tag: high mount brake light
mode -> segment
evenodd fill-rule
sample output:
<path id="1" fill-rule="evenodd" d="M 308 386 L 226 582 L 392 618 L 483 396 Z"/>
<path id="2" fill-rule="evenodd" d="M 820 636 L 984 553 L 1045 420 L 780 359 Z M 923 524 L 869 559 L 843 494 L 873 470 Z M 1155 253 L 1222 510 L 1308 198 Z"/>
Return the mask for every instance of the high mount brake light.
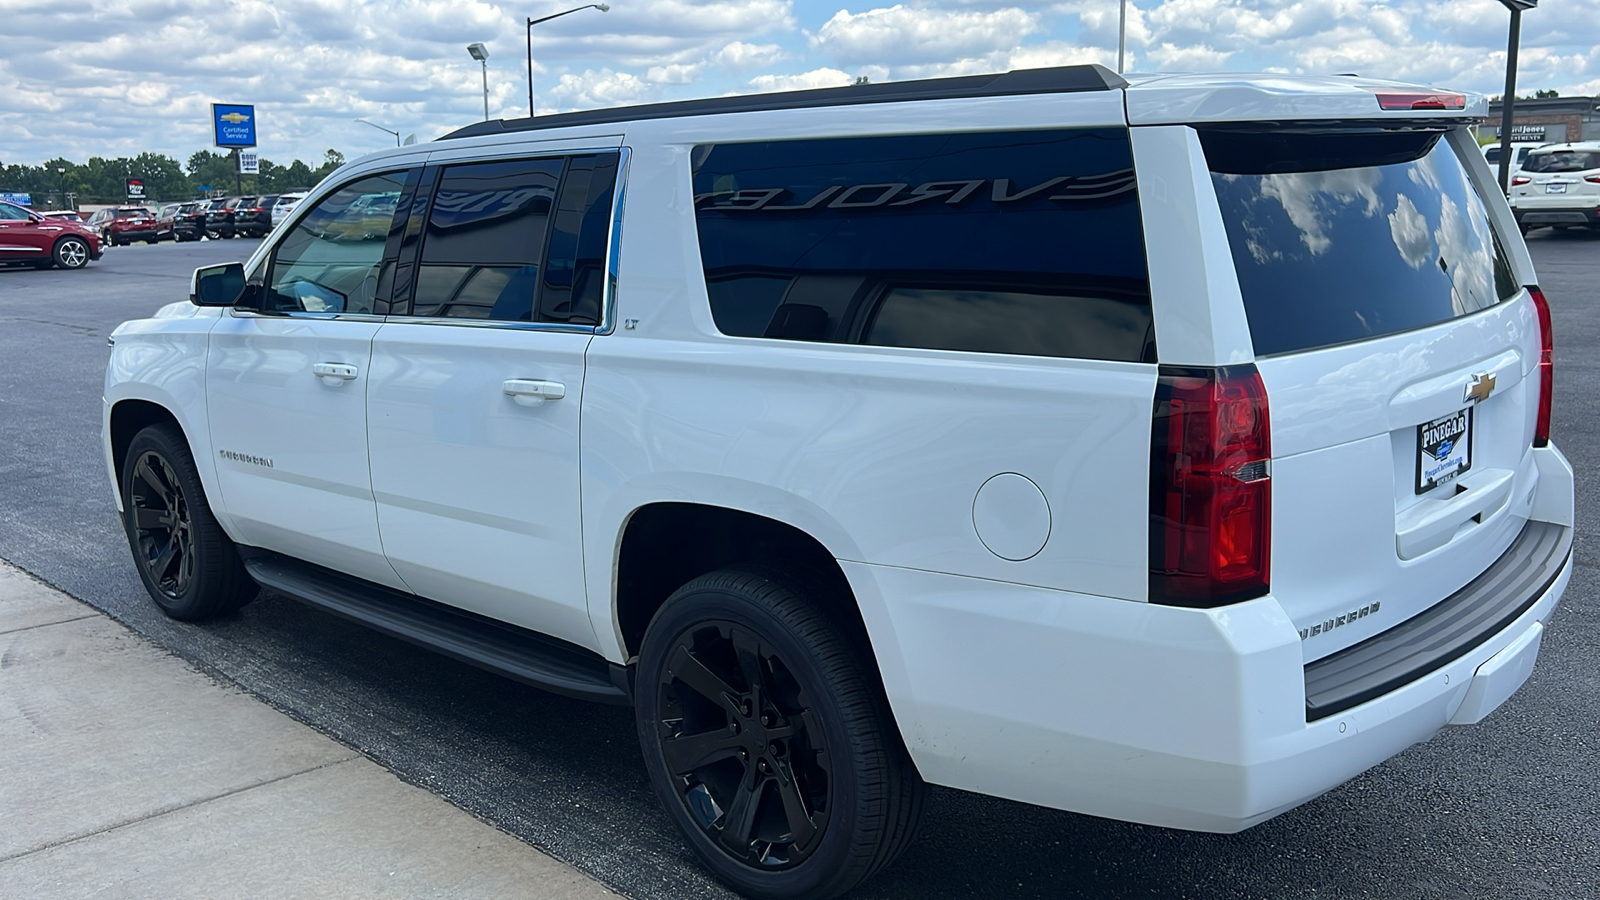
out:
<path id="1" fill-rule="evenodd" d="M 1463 94 L 1440 92 L 1392 92 L 1376 94 L 1380 108 L 1387 111 L 1406 110 L 1462 110 L 1465 106 L 1465 98 Z"/>
<path id="2" fill-rule="evenodd" d="M 1157 603 L 1207 608 L 1264 595 L 1269 589 L 1271 513 L 1271 450 L 1267 395 L 1254 365 L 1215 368 L 1162 367 L 1159 371 L 1152 431 L 1149 601 Z"/>
<path id="3" fill-rule="evenodd" d="M 1553 340 L 1550 310 L 1546 299 L 1538 287 L 1530 287 L 1529 294 L 1535 308 L 1540 332 L 1540 355 L 1538 364 L 1539 394 L 1534 434 L 1532 444 L 1535 448 L 1548 446 L 1553 394 Z"/>

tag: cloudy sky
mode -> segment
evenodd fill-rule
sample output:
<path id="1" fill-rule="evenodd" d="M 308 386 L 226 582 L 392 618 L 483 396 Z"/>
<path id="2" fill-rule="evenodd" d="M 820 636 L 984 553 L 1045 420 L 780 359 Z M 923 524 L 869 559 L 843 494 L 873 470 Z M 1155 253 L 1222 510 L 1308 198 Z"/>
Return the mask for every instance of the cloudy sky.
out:
<path id="1" fill-rule="evenodd" d="M 72 160 L 160 151 L 181 159 L 210 144 L 209 105 L 213 102 L 256 104 L 261 154 L 282 163 L 297 157 L 315 164 L 329 147 L 355 157 L 393 144 L 393 137 L 352 120 L 360 116 L 424 141 L 482 117 L 482 74 L 464 48 L 477 40 L 488 45 L 490 117 L 527 115 L 524 19 L 559 12 L 582 1 L 424 0 L 0 0 L 0 162 L 36 164 L 62 154 Z M 1048 5 L 1014 5 L 998 0 L 940 0 L 842 5 L 841 0 L 612 0 L 609 13 L 588 9 L 534 27 L 535 84 L 539 113 L 726 94 L 840 85 L 864 74 L 874 82 L 1088 62 L 1116 65 L 1118 0 L 1074 0 Z M 1502 89 L 1507 13 L 1497 0 L 1138 0 L 1129 6 L 1128 71 L 1217 71 L 1358 72 L 1493 94 Z M 1519 92 L 1551 87 L 1565 94 L 1600 94 L 1600 0 L 1549 0 L 1524 17 Z"/>

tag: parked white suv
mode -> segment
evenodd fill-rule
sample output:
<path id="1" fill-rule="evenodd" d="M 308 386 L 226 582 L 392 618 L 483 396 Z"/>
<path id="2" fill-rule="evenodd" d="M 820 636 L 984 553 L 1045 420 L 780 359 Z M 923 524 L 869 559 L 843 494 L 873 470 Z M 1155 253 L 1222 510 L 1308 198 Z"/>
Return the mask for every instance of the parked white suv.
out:
<path id="1" fill-rule="evenodd" d="M 1600 141 L 1549 145 L 1531 151 L 1524 162 L 1522 171 L 1510 179 L 1510 201 L 1523 234 L 1539 226 L 1600 228 Z"/>
<path id="2" fill-rule="evenodd" d="M 1073 67 L 494 121 L 347 165 L 315 190 L 247 263 L 198 270 L 190 300 L 116 329 L 106 385 L 105 453 L 140 575 L 163 611 L 192 621 L 230 612 L 264 586 L 545 689 L 635 707 L 646 769 L 666 808 L 702 861 L 736 889 L 765 898 L 833 897 L 889 863 L 910 840 L 926 781 L 1089 814 L 1186 829 L 1236 832 L 1309 800 L 1447 726 L 1478 723 L 1525 681 L 1571 569 L 1573 471 L 1550 440 L 1550 315 L 1514 222 L 1468 129 L 1486 113 L 1483 99 L 1359 78 L 1172 76 L 1125 81 L 1101 67 Z"/>

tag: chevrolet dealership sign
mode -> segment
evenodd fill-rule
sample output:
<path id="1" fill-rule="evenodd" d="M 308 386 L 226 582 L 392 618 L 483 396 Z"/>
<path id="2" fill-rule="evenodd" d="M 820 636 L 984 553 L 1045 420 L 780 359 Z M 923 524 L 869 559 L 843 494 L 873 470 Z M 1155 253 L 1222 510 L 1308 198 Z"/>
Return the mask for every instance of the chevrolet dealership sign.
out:
<path id="1" fill-rule="evenodd" d="M 255 147 L 257 143 L 256 118 L 253 105 L 234 105 L 213 103 L 214 146 L 225 148 Z"/>

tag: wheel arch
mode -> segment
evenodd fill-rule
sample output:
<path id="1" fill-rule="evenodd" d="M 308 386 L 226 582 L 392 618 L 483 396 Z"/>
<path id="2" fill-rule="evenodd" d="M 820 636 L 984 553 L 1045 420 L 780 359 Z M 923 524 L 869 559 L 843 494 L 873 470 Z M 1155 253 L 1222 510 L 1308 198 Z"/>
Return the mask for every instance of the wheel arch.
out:
<path id="1" fill-rule="evenodd" d="M 173 412 L 159 403 L 137 398 L 127 398 L 112 404 L 108 411 L 106 433 L 112 477 L 120 508 L 123 501 L 120 474 L 126 461 L 127 452 L 134 437 L 145 428 L 159 424 L 171 424 L 188 440 L 187 431 Z M 191 454 L 194 449 L 191 441 Z"/>
<path id="2" fill-rule="evenodd" d="M 854 591 L 834 553 L 821 540 L 795 525 L 766 515 L 725 506 L 677 501 L 655 501 L 635 508 L 624 521 L 618 537 L 612 596 L 612 619 L 626 659 L 636 657 L 647 625 L 673 591 L 702 574 L 741 564 L 761 564 L 802 568 L 816 574 L 828 588 L 822 601 L 839 624 L 862 648 L 876 668 L 872 645 Z"/>

